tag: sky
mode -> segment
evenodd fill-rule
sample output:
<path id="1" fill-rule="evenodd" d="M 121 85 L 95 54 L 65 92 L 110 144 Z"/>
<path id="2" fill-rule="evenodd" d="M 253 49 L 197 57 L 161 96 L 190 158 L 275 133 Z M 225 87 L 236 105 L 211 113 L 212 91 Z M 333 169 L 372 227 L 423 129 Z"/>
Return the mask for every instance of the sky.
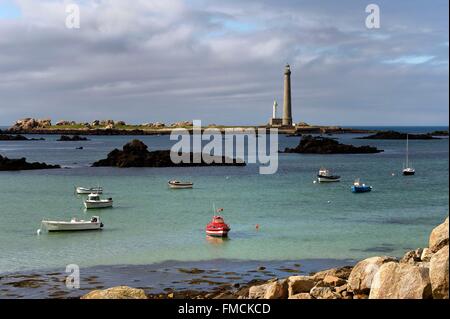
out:
<path id="1" fill-rule="evenodd" d="M 124 120 L 129 123 L 166 122 L 201 120 L 204 124 L 248 125 L 268 123 L 274 99 L 282 106 L 284 65 L 289 62 L 292 72 L 292 110 L 294 122 L 327 125 L 448 125 L 449 109 L 449 59 L 448 0 L 418 1 L 343 0 L 339 1 L 293 0 L 91 0 L 0 0 L 0 125 L 10 125 L 20 118 L 31 117 L 88 122 L 98 119 Z M 380 29 L 366 28 L 366 5 L 376 3 L 380 9 Z M 73 3 L 80 7 L 80 28 L 66 28 L 66 6 Z"/>

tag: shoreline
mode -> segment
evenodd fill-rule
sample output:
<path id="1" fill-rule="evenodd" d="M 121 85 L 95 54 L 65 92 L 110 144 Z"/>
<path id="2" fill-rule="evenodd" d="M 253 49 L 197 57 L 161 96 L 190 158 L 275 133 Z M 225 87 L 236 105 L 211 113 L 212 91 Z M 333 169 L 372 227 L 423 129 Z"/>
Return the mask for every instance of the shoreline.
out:
<path id="1" fill-rule="evenodd" d="M 401 258 L 390 256 L 374 256 L 358 261 L 347 259 L 311 259 L 300 261 L 249 261 L 222 259 L 199 261 L 169 261 L 147 265 L 133 265 L 95 266 L 80 269 L 80 289 L 70 289 L 65 286 L 66 279 L 69 274 L 62 271 L 45 270 L 13 273 L 0 275 L 0 299 L 41 299 L 46 298 L 69 299 L 268 299 L 449 299 L 449 280 L 448 273 L 449 239 L 448 216 L 443 223 L 434 228 L 430 233 L 428 247 L 407 251 Z"/>
<path id="2" fill-rule="evenodd" d="M 186 129 L 191 135 L 193 131 L 193 127 L 175 127 L 171 128 L 150 129 L 146 128 L 125 129 L 113 128 L 115 129 L 105 128 L 96 128 L 92 129 L 82 128 L 39 128 L 23 130 L 25 129 L 14 130 L 8 129 L 4 130 L 0 130 L 0 134 L 11 134 L 15 135 L 19 134 L 24 135 L 68 135 L 101 136 L 120 135 L 127 136 L 150 135 L 170 135 L 174 129 Z M 319 126 L 312 126 L 308 127 L 284 128 L 278 128 L 278 134 L 282 134 L 294 136 L 301 134 L 367 134 L 380 132 L 379 130 L 367 129 L 357 129 L 337 127 Z M 202 128 L 202 134 L 205 129 L 218 129 L 222 135 L 228 130 L 232 130 L 233 133 L 239 134 L 240 132 L 245 133 L 243 130 L 248 129 L 254 129 L 257 133 L 257 129 L 270 129 L 270 127 L 264 126 L 228 126 L 219 126 L 213 127 Z M 270 134 L 270 130 L 266 130 L 266 134 Z"/>
<path id="3" fill-rule="evenodd" d="M 126 285 L 142 289 L 152 298 L 167 298 L 168 294 L 175 292 L 181 296 L 204 296 L 210 294 L 219 294 L 230 291 L 236 291 L 241 288 L 256 284 L 260 284 L 275 277 L 282 277 L 290 275 L 307 275 L 311 273 L 334 267 L 353 266 L 356 260 L 351 259 L 316 259 L 269 261 L 226 259 L 215 259 L 211 260 L 191 261 L 167 261 L 144 265 L 102 265 L 87 267 L 80 267 L 80 289 L 70 290 L 65 287 L 65 279 L 69 274 L 60 269 L 50 268 L 46 269 L 18 271 L 4 273 L 0 273 L 0 299 L 19 298 L 79 298 L 90 291 L 98 289 L 104 289 L 115 286 Z"/>

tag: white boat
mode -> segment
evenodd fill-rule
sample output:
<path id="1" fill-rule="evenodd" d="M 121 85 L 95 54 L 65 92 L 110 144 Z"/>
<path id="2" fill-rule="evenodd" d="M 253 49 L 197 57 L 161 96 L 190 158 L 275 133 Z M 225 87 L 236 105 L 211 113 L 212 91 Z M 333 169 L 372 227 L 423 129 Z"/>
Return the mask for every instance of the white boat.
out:
<path id="1" fill-rule="evenodd" d="M 317 176 L 318 180 L 319 183 L 334 182 L 339 182 L 340 180 L 340 176 L 336 175 L 332 175 L 328 169 L 322 168 L 321 168 Z"/>
<path id="2" fill-rule="evenodd" d="M 101 187 L 93 187 L 89 188 L 81 187 L 76 187 L 76 193 L 79 194 L 89 194 L 93 193 L 102 194 L 103 192 L 103 188 Z"/>
<path id="3" fill-rule="evenodd" d="M 408 176 L 415 175 L 415 169 L 410 165 L 409 158 L 409 137 L 407 133 L 406 153 L 406 160 L 405 165 L 403 169 L 403 175 Z"/>
<path id="4" fill-rule="evenodd" d="M 90 221 L 80 220 L 73 218 L 69 221 L 57 221 L 43 220 L 40 224 L 44 227 L 50 232 L 65 231 L 78 231 L 95 230 L 99 230 L 103 228 L 103 224 L 98 216 L 93 216 Z"/>
<path id="5" fill-rule="evenodd" d="M 193 188 L 193 183 L 191 182 L 183 182 L 175 180 L 173 180 L 168 182 L 169 187 L 173 189 L 186 189 Z"/>
<path id="6" fill-rule="evenodd" d="M 113 202 L 112 198 L 105 199 L 101 199 L 99 195 L 95 193 L 90 193 L 85 201 L 84 199 L 84 205 L 86 209 L 104 208 L 108 208 L 113 206 Z"/>

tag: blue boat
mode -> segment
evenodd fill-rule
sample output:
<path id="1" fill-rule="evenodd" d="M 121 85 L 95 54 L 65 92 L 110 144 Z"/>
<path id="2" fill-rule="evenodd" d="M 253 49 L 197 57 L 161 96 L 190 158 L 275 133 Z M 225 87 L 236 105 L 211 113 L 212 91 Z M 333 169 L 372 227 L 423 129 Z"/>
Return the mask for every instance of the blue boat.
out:
<path id="1" fill-rule="evenodd" d="M 372 189 L 372 187 L 361 183 L 359 179 L 356 179 L 351 189 L 353 193 L 361 193 L 370 192 Z"/>

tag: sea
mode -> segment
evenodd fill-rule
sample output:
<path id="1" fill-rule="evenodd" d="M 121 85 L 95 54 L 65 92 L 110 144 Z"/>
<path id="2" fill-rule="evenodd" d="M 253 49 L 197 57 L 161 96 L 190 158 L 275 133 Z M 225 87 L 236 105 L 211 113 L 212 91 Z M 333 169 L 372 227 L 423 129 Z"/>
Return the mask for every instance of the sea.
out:
<path id="1" fill-rule="evenodd" d="M 45 272 L 50 270 L 65 271 L 67 265 L 74 264 L 83 269 L 96 269 L 97 274 L 119 266 L 129 270 L 155 265 L 211 264 L 224 270 L 241 265 L 269 264 L 273 266 L 296 262 L 310 266 L 308 270 L 317 270 L 377 255 L 401 256 L 408 250 L 427 246 L 430 231 L 445 219 L 449 212 L 449 138 L 409 141 L 409 156 L 416 171 L 416 176 L 403 177 L 401 172 L 405 158 L 406 143 L 402 140 L 360 140 L 361 134 L 338 134 L 331 137 L 348 144 L 374 146 L 385 151 L 378 154 L 330 155 L 278 154 L 278 171 L 272 175 L 260 175 L 258 163 L 240 167 L 154 168 L 93 168 L 92 163 L 107 156 L 112 149 L 121 147 L 134 138 L 142 140 L 152 150 L 168 149 L 175 143 L 165 136 L 89 136 L 89 141 L 57 142 L 58 135 L 31 135 L 27 137 L 44 137 L 45 141 L 0 141 L 0 155 L 62 165 L 62 169 L 12 172 L 0 172 L 0 274 Z M 98 215 L 104 224 L 103 231 L 71 233 L 38 233 L 42 219 L 67 220 L 73 218 L 88 219 Z M 75 186 L 99 186 L 105 188 L 105 196 L 114 198 L 114 209 L 84 211 L 81 196 L 73 194 Z M 223 208 L 223 216 L 232 229 L 227 240 L 206 238 L 204 229 L 214 213 L 213 207 Z M 342 176 L 341 183 L 323 184 L 313 183 L 320 167 L 325 167 Z M 389 129 L 413 133 L 448 130 L 448 127 L 370 127 L 370 129 Z M 353 194 L 349 188 L 356 177 L 374 188 L 371 193 Z M 194 189 L 170 190 L 166 182 L 172 179 L 194 181 Z M 301 138 L 279 135 L 279 149 L 296 146 Z"/>

